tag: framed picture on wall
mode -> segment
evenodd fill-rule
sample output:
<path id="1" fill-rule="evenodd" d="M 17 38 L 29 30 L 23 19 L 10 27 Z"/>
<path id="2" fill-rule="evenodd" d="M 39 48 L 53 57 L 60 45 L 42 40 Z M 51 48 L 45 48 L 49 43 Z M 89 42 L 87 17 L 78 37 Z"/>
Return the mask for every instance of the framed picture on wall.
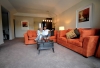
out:
<path id="1" fill-rule="evenodd" d="M 92 19 L 93 11 L 92 12 L 93 8 L 93 4 L 89 4 L 89 5 L 82 7 L 76 10 L 76 28 L 80 27 L 78 28 L 82 27 L 89 28 L 91 27 L 90 24 L 92 23 Z M 87 25 L 86 26 L 86 24 L 87 24 Z"/>
<path id="2" fill-rule="evenodd" d="M 23 20 L 22 22 L 21 20 L 21 26 L 22 30 L 29 30 L 29 22 L 27 20 Z"/>
<path id="3" fill-rule="evenodd" d="M 89 14 L 90 8 L 88 8 L 90 7 L 86 8 L 82 10 L 79 11 L 78 15 L 78 19 L 79 23 L 87 21 L 89 21 Z"/>

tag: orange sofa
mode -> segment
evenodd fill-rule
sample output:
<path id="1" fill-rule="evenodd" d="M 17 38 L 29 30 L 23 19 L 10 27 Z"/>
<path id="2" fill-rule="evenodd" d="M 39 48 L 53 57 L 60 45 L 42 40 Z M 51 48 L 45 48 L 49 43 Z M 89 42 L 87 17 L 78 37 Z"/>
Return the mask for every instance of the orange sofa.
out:
<path id="1" fill-rule="evenodd" d="M 37 43 L 33 40 L 37 37 L 37 31 L 33 30 L 28 30 L 24 35 L 24 40 L 26 45 L 30 44 L 34 44 Z M 50 40 L 54 40 L 52 41 L 56 42 L 56 37 L 57 39 L 56 34 L 57 36 L 56 31 L 54 31 L 54 36 L 50 36 Z"/>
<path id="2" fill-rule="evenodd" d="M 70 31 L 71 29 L 59 31 L 57 33 L 57 43 L 62 45 L 63 46 L 64 46 L 78 53 L 84 55 L 82 56 L 88 57 L 94 55 L 95 51 L 99 36 L 96 36 L 98 32 L 98 30 L 96 29 L 84 29 L 80 28 L 78 29 L 80 33 L 80 37 L 79 38 L 71 39 L 67 39 L 66 37 L 66 33 Z"/>

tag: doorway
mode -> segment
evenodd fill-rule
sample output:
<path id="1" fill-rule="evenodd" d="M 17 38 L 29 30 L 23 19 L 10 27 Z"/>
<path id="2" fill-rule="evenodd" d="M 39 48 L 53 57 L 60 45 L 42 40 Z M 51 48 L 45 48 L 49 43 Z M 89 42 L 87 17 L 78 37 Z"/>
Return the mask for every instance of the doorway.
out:
<path id="1" fill-rule="evenodd" d="M 1 6 L 1 10 L 2 18 L 2 27 L 3 31 L 2 29 L 3 33 L 3 37 L 5 43 L 5 40 L 9 40 L 9 13 L 5 8 Z"/>
<path id="2" fill-rule="evenodd" d="M 47 18 L 43 21 L 42 22 L 42 27 L 44 28 L 46 25 L 47 29 L 52 30 L 52 18 Z"/>

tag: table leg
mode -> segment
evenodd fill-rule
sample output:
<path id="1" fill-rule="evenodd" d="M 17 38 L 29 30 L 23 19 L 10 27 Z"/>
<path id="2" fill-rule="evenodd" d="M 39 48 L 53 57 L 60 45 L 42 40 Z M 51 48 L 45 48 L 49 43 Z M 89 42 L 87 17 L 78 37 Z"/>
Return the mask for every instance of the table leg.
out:
<path id="1" fill-rule="evenodd" d="M 52 48 L 52 49 L 54 53 L 54 48 Z"/>
<path id="2" fill-rule="evenodd" d="M 40 50 L 38 50 L 38 54 L 40 54 Z"/>

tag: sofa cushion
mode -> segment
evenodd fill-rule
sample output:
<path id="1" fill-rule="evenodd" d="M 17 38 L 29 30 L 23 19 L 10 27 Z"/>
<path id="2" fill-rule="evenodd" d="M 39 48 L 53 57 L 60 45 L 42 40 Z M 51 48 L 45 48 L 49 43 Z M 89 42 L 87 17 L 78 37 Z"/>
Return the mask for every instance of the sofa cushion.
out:
<path id="1" fill-rule="evenodd" d="M 27 39 L 32 40 L 33 40 L 37 37 L 30 37 Z"/>
<path id="2" fill-rule="evenodd" d="M 60 36 L 61 37 L 66 37 L 66 34 L 67 30 L 61 30 L 60 32 L 59 30 Z"/>
<path id="3" fill-rule="evenodd" d="M 73 28 L 72 30 L 66 33 L 67 40 L 68 39 L 69 39 L 77 37 L 77 36 L 74 31 Z"/>
<path id="4" fill-rule="evenodd" d="M 82 42 L 84 37 L 89 36 L 94 36 L 95 34 L 95 30 L 93 29 L 89 29 L 91 30 L 82 30 L 80 36 L 80 41 Z"/>
<path id="5" fill-rule="evenodd" d="M 60 40 L 66 43 L 67 41 L 66 37 L 60 37 Z"/>
<path id="6" fill-rule="evenodd" d="M 33 33 L 32 30 L 28 30 L 27 33 L 27 34 L 29 37 L 29 38 L 33 37 Z"/>
<path id="7" fill-rule="evenodd" d="M 68 39 L 68 41 L 67 39 L 68 43 L 81 47 L 82 47 L 82 42 L 79 41 L 79 39 Z"/>
<path id="8" fill-rule="evenodd" d="M 33 37 L 37 37 L 37 31 L 32 31 Z"/>

